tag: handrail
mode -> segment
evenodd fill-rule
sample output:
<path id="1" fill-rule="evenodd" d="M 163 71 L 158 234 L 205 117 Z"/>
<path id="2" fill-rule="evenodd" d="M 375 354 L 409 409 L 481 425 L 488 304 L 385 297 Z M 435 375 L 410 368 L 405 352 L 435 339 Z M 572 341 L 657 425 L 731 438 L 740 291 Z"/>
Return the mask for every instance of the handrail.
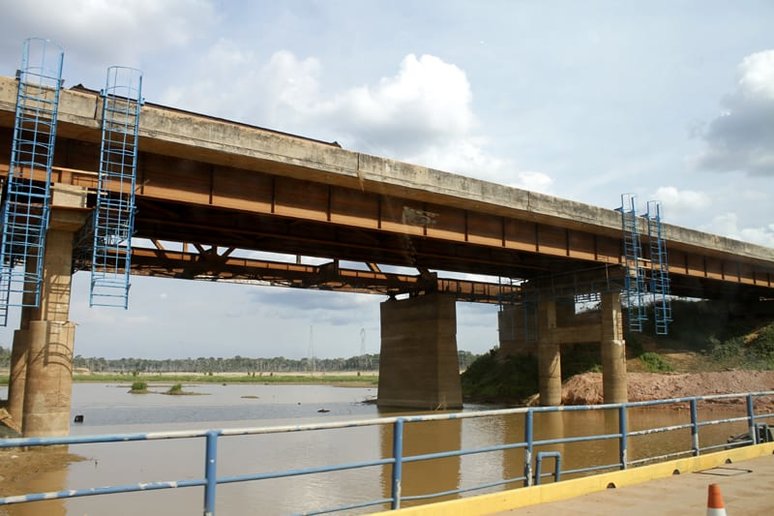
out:
<path id="1" fill-rule="evenodd" d="M 42 437 L 0 439 L 0 449 L 6 448 L 185 439 L 205 439 L 204 478 L 199 478 L 107 486 L 0 497 L 0 506 L 26 502 L 152 490 L 193 487 L 204 487 L 203 515 L 214 515 L 217 485 L 392 465 L 390 497 L 361 501 L 350 505 L 321 509 L 309 514 L 319 514 L 365 508 L 389 503 L 392 509 L 400 508 L 402 501 L 423 500 L 480 490 L 517 482 L 529 486 L 539 484 L 542 477 L 554 475 L 556 482 L 563 476 L 629 467 L 690 454 L 696 456 L 707 451 L 729 446 L 728 444 L 699 446 L 699 433 L 704 427 L 743 421 L 748 423 L 749 438 L 733 444 L 758 444 L 757 420 L 772 418 L 772 413 L 754 414 L 754 397 L 774 396 L 774 390 L 738 394 L 723 394 L 612 404 L 542 407 L 526 407 L 456 413 L 376 418 L 362 420 L 264 427 L 112 434 L 85 436 Z M 312 431 L 390 425 L 393 429 L 392 455 L 380 459 L 270 472 L 217 477 L 217 452 L 219 439 L 226 437 Z M 524 449 L 524 474 L 519 477 L 499 480 L 433 493 L 409 496 L 402 496 L 402 464 L 437 459 L 495 452 L 514 449 Z M 497 417 L 524 414 L 524 441 L 440 452 L 404 456 L 404 428 L 406 424 L 418 424 L 430 421 L 446 421 L 488 417 Z M 618 414 L 618 432 L 544 439 L 535 439 L 535 414 L 598 410 L 616 410 Z M 561 452 L 539 452 L 533 462 L 535 447 L 618 439 L 618 462 L 561 470 Z M 689 447 L 684 450 L 632 460 L 628 459 L 628 438 L 691 429 Z M 632 431 L 628 425 L 628 411 L 633 408 L 649 407 L 689 403 L 690 423 L 664 426 Z M 698 402 L 744 397 L 746 416 L 698 421 Z M 541 473 L 541 460 L 549 457 L 556 459 L 555 473 Z"/>

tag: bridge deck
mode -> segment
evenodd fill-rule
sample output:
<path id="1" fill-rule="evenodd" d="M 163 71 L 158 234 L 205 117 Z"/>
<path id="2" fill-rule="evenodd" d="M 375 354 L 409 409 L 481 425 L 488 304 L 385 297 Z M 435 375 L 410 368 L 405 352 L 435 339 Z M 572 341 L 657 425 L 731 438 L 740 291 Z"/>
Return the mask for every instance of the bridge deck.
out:
<path id="1" fill-rule="evenodd" d="M 569 276 L 592 269 L 603 271 L 622 265 L 620 212 L 347 150 L 331 144 L 147 103 L 142 112 L 137 201 L 137 237 L 257 250 L 524 279 Z M 774 249 L 664 224 L 674 294 L 699 297 L 733 296 L 770 297 L 774 286 Z M 54 180 L 88 186 L 95 180 L 87 175 L 97 167 L 99 147 L 99 94 L 81 88 L 62 91 L 55 165 L 60 171 Z M 0 175 L 7 170 L 16 86 L 13 78 L 0 77 Z"/>

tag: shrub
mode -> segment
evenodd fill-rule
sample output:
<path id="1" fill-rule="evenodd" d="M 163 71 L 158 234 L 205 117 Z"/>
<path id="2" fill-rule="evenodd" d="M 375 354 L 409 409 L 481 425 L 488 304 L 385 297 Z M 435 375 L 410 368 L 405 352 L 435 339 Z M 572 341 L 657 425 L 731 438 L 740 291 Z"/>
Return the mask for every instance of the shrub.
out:
<path id="1" fill-rule="evenodd" d="M 740 337 L 735 337 L 722 342 L 721 342 L 716 339 L 710 339 L 711 344 L 710 355 L 713 360 L 720 361 L 731 361 L 736 363 L 743 359 L 744 350 L 744 340 Z"/>
<path id="2" fill-rule="evenodd" d="M 537 370 L 537 360 L 533 357 L 524 356 L 516 357 L 510 356 L 501 358 L 495 349 L 479 357 L 469 366 L 461 378 L 464 396 L 480 401 L 520 401 L 535 393 L 538 387 Z"/>
<path id="3" fill-rule="evenodd" d="M 674 369 L 663 356 L 657 353 L 651 352 L 647 352 L 640 355 L 639 359 L 648 372 L 672 372 Z"/>
<path id="4" fill-rule="evenodd" d="M 146 382 L 142 381 L 136 381 L 132 384 L 130 392 L 135 393 L 142 393 L 147 392 L 148 387 Z"/>
<path id="5" fill-rule="evenodd" d="M 167 390 L 167 394 L 181 394 L 183 393 L 182 384 L 178 383 L 173 385 L 172 385 L 168 391 Z"/>

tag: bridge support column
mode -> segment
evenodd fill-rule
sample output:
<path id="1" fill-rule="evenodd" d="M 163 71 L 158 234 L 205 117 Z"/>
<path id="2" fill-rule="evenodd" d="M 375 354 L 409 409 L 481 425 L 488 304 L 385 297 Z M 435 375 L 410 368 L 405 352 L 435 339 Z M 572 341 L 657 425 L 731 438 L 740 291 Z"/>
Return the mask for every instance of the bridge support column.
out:
<path id="1" fill-rule="evenodd" d="M 24 329 L 14 331 L 9 376 L 7 409 L 11 417 L 11 421 L 17 431 L 21 431 L 21 426 L 26 378 L 29 343 L 28 330 Z"/>
<path id="2" fill-rule="evenodd" d="M 381 304 L 381 341 L 379 383 L 377 406 L 425 409 L 454 409 L 462 407 L 462 400 L 456 339 L 456 303 L 454 297 L 435 293 L 402 300 L 389 300 Z"/>
<path id="3" fill-rule="evenodd" d="M 540 403 L 544 406 L 551 406 L 560 405 L 562 389 L 561 380 L 561 368 L 560 345 L 555 336 L 557 325 L 556 301 L 552 299 L 548 300 L 541 299 L 538 303 L 538 371 Z"/>
<path id="4" fill-rule="evenodd" d="M 18 373 L 9 401 L 12 396 L 18 413 L 19 397 L 22 409 L 20 419 L 22 432 L 25 437 L 36 437 L 68 435 L 69 429 L 72 377 L 72 363 L 75 325 L 69 321 L 70 294 L 72 273 L 73 235 L 82 225 L 88 213 L 85 209 L 86 191 L 78 187 L 55 185 L 52 194 L 52 205 L 43 266 L 43 277 L 38 308 L 23 308 L 21 326 L 15 335 L 13 352 L 18 358 L 15 369 Z M 26 354 L 26 367 L 22 360 Z"/>
<path id="5" fill-rule="evenodd" d="M 603 375 L 603 397 L 605 403 L 622 403 L 628 401 L 625 341 L 623 337 L 623 331 L 622 314 L 620 298 L 620 292 L 602 292 L 601 297 L 601 348 Z"/>
<path id="6" fill-rule="evenodd" d="M 17 431 L 21 431 L 21 427 L 26 379 L 29 344 L 29 322 L 36 309 L 29 306 L 34 302 L 33 286 L 26 287 L 22 304 L 27 305 L 21 309 L 20 328 L 14 332 L 9 375 L 7 410 L 11 416 L 11 422 Z M 26 265 L 26 272 L 33 273 L 36 269 L 37 260 L 31 258 Z"/>

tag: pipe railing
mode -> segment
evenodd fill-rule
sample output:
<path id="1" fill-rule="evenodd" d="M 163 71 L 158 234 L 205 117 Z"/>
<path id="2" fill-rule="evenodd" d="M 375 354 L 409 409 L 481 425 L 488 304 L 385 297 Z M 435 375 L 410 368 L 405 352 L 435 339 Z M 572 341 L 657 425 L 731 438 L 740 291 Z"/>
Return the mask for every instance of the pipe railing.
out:
<path id="1" fill-rule="evenodd" d="M 758 421 L 774 417 L 774 413 L 754 414 L 754 397 L 774 396 L 774 390 L 742 394 L 724 394 L 613 404 L 518 408 L 457 413 L 377 418 L 365 420 L 267 427 L 158 432 L 34 438 L 0 439 L 0 449 L 99 443 L 187 439 L 203 439 L 205 444 L 204 476 L 200 478 L 107 486 L 0 497 L 0 506 L 19 503 L 131 492 L 194 487 L 204 487 L 203 515 L 215 515 L 217 485 L 318 474 L 392 465 L 390 496 L 315 511 L 306 514 L 320 514 L 387 505 L 398 510 L 402 502 L 423 500 L 487 489 L 520 482 L 525 486 L 540 484 L 542 477 L 551 476 L 558 482 L 562 476 L 617 469 L 689 455 L 697 456 L 704 452 L 731 446 L 727 443 L 700 446 L 700 430 L 710 426 L 745 421 L 748 428 L 748 438 L 736 441 L 732 445 L 759 444 Z M 270 472 L 227 476 L 218 476 L 218 442 L 223 437 L 302 432 L 386 425 L 392 425 L 392 456 L 380 459 Z M 408 496 L 402 494 L 403 464 L 511 450 L 524 450 L 524 474 L 519 477 L 504 479 L 427 494 Z M 404 455 L 405 425 L 427 422 L 524 415 L 524 441 L 408 456 Z M 535 414 L 617 410 L 618 432 L 543 439 L 535 439 Z M 560 452 L 543 451 L 533 454 L 538 447 L 609 440 L 616 440 L 618 444 L 618 462 L 610 464 L 598 464 L 561 470 L 562 458 Z M 630 409 L 688 403 L 691 423 L 663 426 L 633 431 L 629 429 L 628 414 Z M 629 459 L 629 437 L 642 437 L 690 428 L 690 442 L 686 443 L 687 449 L 633 460 Z M 745 397 L 746 416 L 699 420 L 698 402 L 731 399 Z M 542 473 L 542 461 L 546 458 L 554 458 L 555 472 Z"/>

